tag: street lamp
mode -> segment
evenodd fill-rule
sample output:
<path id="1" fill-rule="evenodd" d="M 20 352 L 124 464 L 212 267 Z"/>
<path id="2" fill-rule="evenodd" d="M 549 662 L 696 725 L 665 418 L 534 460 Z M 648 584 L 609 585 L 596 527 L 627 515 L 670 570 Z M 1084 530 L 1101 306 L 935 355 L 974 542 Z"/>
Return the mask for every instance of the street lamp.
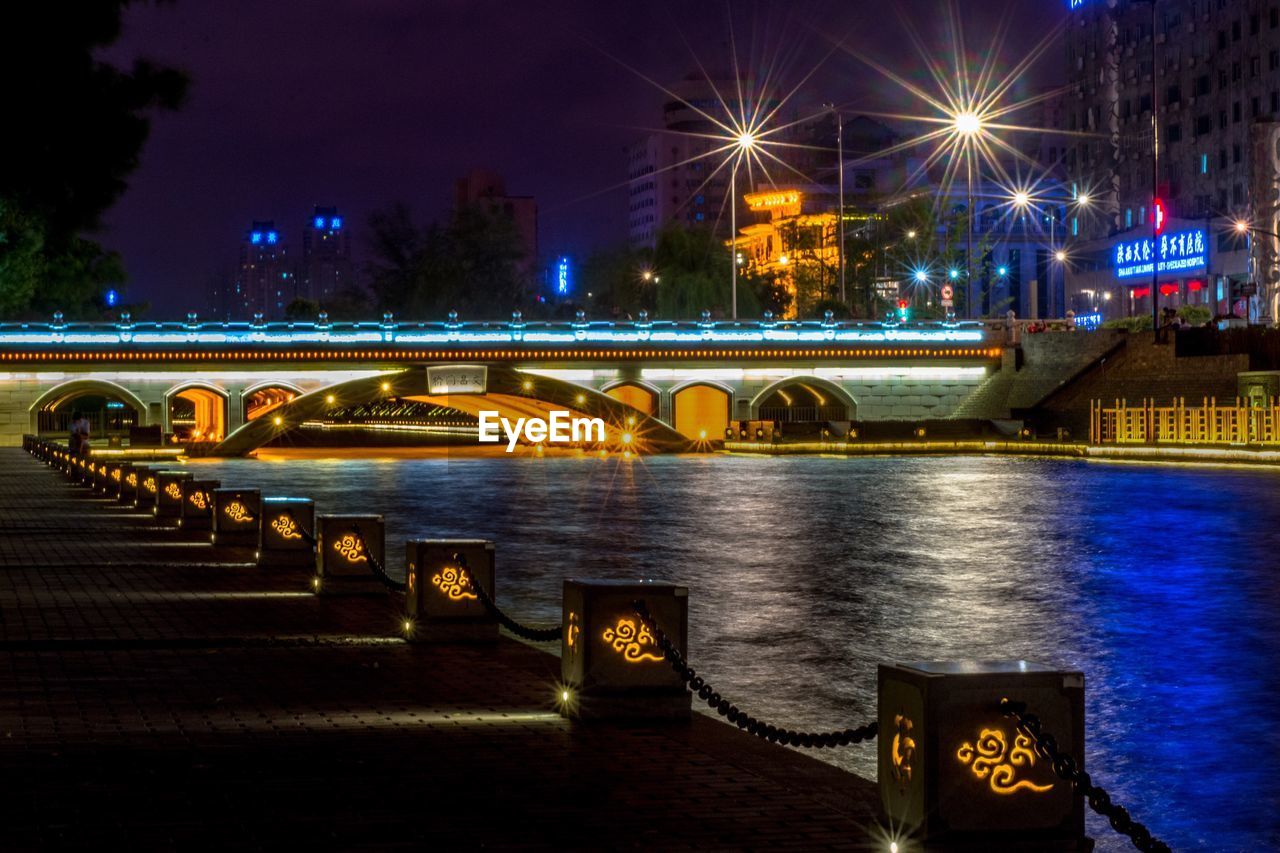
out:
<path id="1" fill-rule="evenodd" d="M 1067 260 L 1068 255 L 1066 251 L 1056 246 L 1056 227 L 1060 218 L 1057 208 L 1061 202 L 1042 199 L 1034 199 L 1030 193 L 1024 190 L 1018 190 L 1013 193 L 1010 199 L 1010 204 L 1024 214 L 1032 207 L 1033 201 L 1046 202 L 1050 205 L 1047 217 L 1050 226 L 1049 245 L 1054 252 L 1053 258 L 1061 265 Z M 1092 202 L 1089 192 L 1079 192 L 1065 203 L 1079 209 L 1088 208 Z M 1050 271 L 1050 280 L 1046 289 L 1051 301 L 1054 290 L 1052 284 L 1052 271 Z M 1065 232 L 1068 223 L 1062 221 Z M 1065 309 L 1065 279 L 1064 281 L 1064 311 Z"/>
<path id="2" fill-rule="evenodd" d="M 731 287 L 732 319 L 738 320 L 737 282 L 738 274 L 737 252 L 736 243 L 738 236 L 738 230 L 736 226 L 736 180 L 739 162 L 749 152 L 756 142 L 755 136 L 749 131 L 745 131 L 737 136 L 735 142 L 738 152 L 735 158 L 731 172 L 731 184 L 730 188 L 731 198 L 731 223 L 732 239 L 731 243 L 734 254 L 731 265 Z"/>
<path id="3" fill-rule="evenodd" d="M 955 133 L 966 141 L 964 148 L 967 173 L 967 202 L 966 207 L 967 219 L 966 254 L 966 309 L 971 320 L 974 316 L 973 265 L 972 261 L 974 229 L 974 179 L 973 156 L 973 138 L 983 132 L 983 122 L 978 114 L 969 109 L 956 114 L 953 120 Z"/>

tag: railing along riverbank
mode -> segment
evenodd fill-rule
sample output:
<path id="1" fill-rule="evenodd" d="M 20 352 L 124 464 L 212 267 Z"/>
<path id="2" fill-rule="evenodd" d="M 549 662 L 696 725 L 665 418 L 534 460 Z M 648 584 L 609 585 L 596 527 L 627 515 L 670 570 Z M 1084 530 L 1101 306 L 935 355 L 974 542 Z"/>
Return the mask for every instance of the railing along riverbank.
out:
<path id="1" fill-rule="evenodd" d="M 688 588 L 656 581 L 564 580 L 560 625 L 525 626 L 497 603 L 496 544 L 476 539 L 418 539 L 405 542 L 405 581 L 395 580 L 387 570 L 385 526 L 381 515 L 317 513 L 309 498 L 265 496 L 256 488 L 230 488 L 177 469 L 75 455 L 62 445 L 26 435 L 23 449 L 95 496 L 146 513 L 176 533 L 206 537 L 214 548 L 256 546 L 256 563 L 267 572 L 279 566 L 314 566 L 311 588 L 319 596 L 394 595 L 403 597 L 402 639 L 421 643 L 495 643 L 502 627 L 527 640 L 560 643 L 561 677 L 555 696 L 562 715 L 581 722 L 628 720 L 662 721 L 688 719 L 694 695 L 736 728 L 769 742 L 801 748 L 836 748 L 876 741 L 885 833 L 896 851 L 900 842 L 983 847 L 1049 845 L 1057 849 L 1086 849 L 1084 805 L 1101 814 L 1140 851 L 1170 850 L 1084 770 L 1084 674 L 1020 661 L 962 661 L 878 666 L 878 709 L 854 727 L 806 733 L 758 719 L 715 690 L 707 677 L 689 665 Z"/>
<path id="2" fill-rule="evenodd" d="M 1215 398 L 1204 398 L 1199 405 L 1187 405 L 1185 398 L 1177 398 L 1169 405 L 1157 405 L 1154 400 L 1146 399 L 1133 407 L 1126 400 L 1116 400 L 1111 406 L 1097 400 L 1091 402 L 1090 442 L 1099 445 L 1120 445 L 1137 444 L 1160 445 L 1280 446 L 1280 403 L 1275 398 L 1254 402 L 1238 398 L 1230 404 L 1219 404 Z"/>

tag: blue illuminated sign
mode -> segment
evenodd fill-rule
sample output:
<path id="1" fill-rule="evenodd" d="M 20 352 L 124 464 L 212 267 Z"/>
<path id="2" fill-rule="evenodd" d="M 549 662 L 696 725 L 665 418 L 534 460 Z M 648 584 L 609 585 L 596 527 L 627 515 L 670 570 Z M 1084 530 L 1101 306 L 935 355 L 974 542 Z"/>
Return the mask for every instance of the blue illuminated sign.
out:
<path id="1" fill-rule="evenodd" d="M 278 242 L 278 232 L 274 231 L 269 231 L 266 236 L 268 244 L 274 244 Z"/>
<path id="2" fill-rule="evenodd" d="M 1100 328 L 1103 321 L 1102 313 L 1097 312 L 1086 314 L 1079 314 L 1075 316 L 1074 321 L 1077 328 L 1084 330 L 1094 330 Z"/>
<path id="3" fill-rule="evenodd" d="M 1068 0 L 1068 5 L 1070 10 L 1081 8 L 1084 4 L 1086 0 Z"/>
<path id="4" fill-rule="evenodd" d="M 1114 251 L 1115 276 L 1122 279 L 1152 273 L 1154 264 L 1158 258 L 1158 269 L 1161 273 L 1199 270 L 1207 267 L 1208 242 L 1203 228 L 1172 234 L 1162 234 L 1158 239 L 1158 246 L 1150 239 L 1129 240 L 1116 244 Z"/>
<path id="5" fill-rule="evenodd" d="M 558 295 L 567 295 L 570 290 L 570 266 L 568 257 L 561 257 L 558 262 L 556 284 Z"/>
<path id="6" fill-rule="evenodd" d="M 263 239 L 263 233 L 255 231 L 251 233 L 250 240 L 252 244 L 260 244 Z"/>
<path id="7" fill-rule="evenodd" d="M 114 289 L 109 289 L 104 295 L 105 304 L 109 307 L 114 307 L 119 302 L 119 293 Z"/>
<path id="8" fill-rule="evenodd" d="M 324 217 L 319 216 L 315 218 L 313 224 L 316 229 L 324 229 L 326 221 Z"/>
<path id="9" fill-rule="evenodd" d="M 335 217 L 331 219 L 331 228 L 336 229 L 340 229 L 342 225 L 342 219 L 339 217 Z"/>

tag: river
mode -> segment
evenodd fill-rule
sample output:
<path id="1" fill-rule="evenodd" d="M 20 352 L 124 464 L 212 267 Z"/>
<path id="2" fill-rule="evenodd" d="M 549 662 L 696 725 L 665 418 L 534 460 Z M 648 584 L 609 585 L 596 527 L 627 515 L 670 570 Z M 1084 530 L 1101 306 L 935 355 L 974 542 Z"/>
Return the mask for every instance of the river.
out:
<path id="1" fill-rule="evenodd" d="M 719 455 L 618 458 L 317 457 L 265 452 L 260 460 L 194 461 L 190 469 L 235 485 L 315 498 L 319 512 L 380 512 L 387 518 L 390 570 L 401 572 L 405 538 L 484 537 L 497 542 L 500 603 L 521 621 L 543 624 L 559 620 L 561 580 L 570 576 L 675 580 L 690 587 L 690 660 L 718 689 L 753 715 L 790 728 L 824 730 L 858 725 L 874 716 L 876 664 L 886 661 L 1017 658 L 1084 670 L 1087 687 L 1087 768 L 1173 849 L 1234 850 L 1280 849 L 1280 788 L 1274 783 L 1280 748 L 1280 472 L 1005 458 L 762 458 Z M 874 747 L 815 751 L 817 757 L 874 779 Z M 1088 827 L 1103 851 L 1129 848 L 1093 815 Z"/>

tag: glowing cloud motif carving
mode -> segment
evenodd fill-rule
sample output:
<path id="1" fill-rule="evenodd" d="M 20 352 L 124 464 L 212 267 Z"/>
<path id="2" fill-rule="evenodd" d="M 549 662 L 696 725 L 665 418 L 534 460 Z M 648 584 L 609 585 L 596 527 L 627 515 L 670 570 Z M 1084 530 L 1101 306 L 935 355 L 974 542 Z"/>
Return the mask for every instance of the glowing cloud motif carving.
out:
<path id="1" fill-rule="evenodd" d="M 202 491 L 194 491 L 189 496 L 189 502 L 198 509 L 203 510 L 207 509 L 207 499 L 206 494 Z"/>
<path id="2" fill-rule="evenodd" d="M 117 468 L 111 471 L 110 475 L 113 480 L 117 482 L 121 481 L 121 470 Z"/>
<path id="3" fill-rule="evenodd" d="M 579 618 L 576 612 L 570 611 L 568 618 L 568 626 L 566 630 L 566 644 L 570 650 L 576 650 L 578 639 L 581 632 L 579 624 Z"/>
<path id="4" fill-rule="evenodd" d="M 130 473 L 127 477 L 126 481 L 130 487 L 137 487 L 137 475 L 134 473 Z"/>
<path id="5" fill-rule="evenodd" d="M 363 543 L 353 534 L 346 534 L 334 542 L 334 550 L 351 563 L 366 562 L 367 558 L 364 553 Z"/>
<path id="6" fill-rule="evenodd" d="M 890 750 L 891 770 L 892 776 L 897 783 L 901 792 L 905 793 L 910 784 L 912 778 L 914 754 L 916 746 L 914 739 L 910 735 L 914 725 L 912 720 L 905 715 L 900 713 L 894 718 L 895 730 Z"/>
<path id="7" fill-rule="evenodd" d="M 445 566 L 436 574 L 432 578 L 432 583 L 439 589 L 442 594 L 452 601 L 467 600 L 474 600 L 478 597 L 472 590 L 470 576 L 457 567 L 451 566 Z"/>
<path id="8" fill-rule="evenodd" d="M 629 663 L 639 663 L 649 661 L 663 661 L 664 657 L 644 651 L 645 646 L 656 647 L 655 641 L 647 626 L 642 624 L 638 625 L 634 619 L 620 618 L 614 627 L 605 629 L 602 635 L 603 640 L 607 643 Z"/>
<path id="9" fill-rule="evenodd" d="M 293 518 L 287 515 L 283 515 L 272 521 L 272 528 L 278 533 L 280 537 L 287 540 L 292 539 L 300 539 L 302 534 L 298 532 L 298 527 Z"/>
<path id="10" fill-rule="evenodd" d="M 144 482 L 144 487 L 148 492 L 155 493 L 157 492 L 157 480 L 153 477 L 148 477 Z"/>
<path id="11" fill-rule="evenodd" d="M 1017 734 L 1012 749 L 1008 748 L 1006 735 L 1001 729 L 983 729 L 975 745 L 965 742 L 957 750 L 956 756 L 961 763 L 968 766 L 976 778 L 989 781 L 989 786 L 995 794 L 1010 795 L 1022 790 L 1043 794 L 1053 788 L 1053 784 L 1037 785 L 1025 779 L 1016 779 L 1018 768 L 1035 766 L 1035 754 L 1026 735 Z"/>
<path id="12" fill-rule="evenodd" d="M 165 494 L 173 500 L 181 500 L 181 489 L 176 482 L 170 482 L 165 489 Z"/>
<path id="13" fill-rule="evenodd" d="M 224 509 L 224 513 L 231 521 L 238 522 L 249 521 L 251 517 L 243 503 L 239 501 L 231 501 Z"/>

